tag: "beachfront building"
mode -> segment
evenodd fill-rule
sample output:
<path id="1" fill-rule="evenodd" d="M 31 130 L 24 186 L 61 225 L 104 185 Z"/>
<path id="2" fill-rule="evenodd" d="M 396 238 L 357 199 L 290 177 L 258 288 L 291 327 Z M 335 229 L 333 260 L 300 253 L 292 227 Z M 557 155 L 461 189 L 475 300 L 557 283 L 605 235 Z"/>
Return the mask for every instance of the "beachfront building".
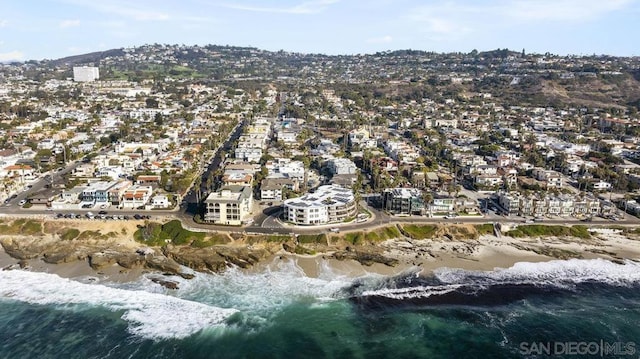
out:
<path id="1" fill-rule="evenodd" d="M 152 186 L 133 185 L 125 190 L 122 196 L 122 200 L 120 204 L 120 208 L 133 209 L 144 207 L 149 201 L 152 195 L 153 191 Z"/>
<path id="2" fill-rule="evenodd" d="M 558 195 L 538 194 L 525 195 L 517 192 L 501 192 L 498 196 L 498 201 L 500 205 L 505 211 L 507 215 L 524 216 L 533 216 L 537 217 L 546 216 L 559 216 L 563 217 L 570 216 L 589 216 L 598 215 L 602 209 L 601 201 L 595 197 L 589 195 L 585 196 L 565 194 Z"/>
<path id="3" fill-rule="evenodd" d="M 424 202 L 422 197 L 422 193 L 420 190 L 413 188 L 393 188 L 384 190 L 383 197 L 384 206 L 385 210 L 393 214 L 404 214 L 408 215 L 415 214 L 421 214 L 424 208 Z"/>
<path id="4" fill-rule="evenodd" d="M 357 209 L 354 193 L 350 190 L 336 185 L 326 185 L 318 187 L 314 193 L 308 193 L 301 197 L 289 199 L 284 202 L 284 207 L 285 219 L 289 222 L 300 225 L 315 225 L 344 222 L 347 219 L 356 217 Z"/>
<path id="5" fill-rule="evenodd" d="M 228 225 L 242 225 L 244 221 L 248 220 L 251 214 L 251 210 L 253 203 L 252 187 L 235 185 L 233 186 L 225 186 L 216 192 L 210 193 L 204 202 L 206 210 L 204 217 L 205 221 L 210 223 Z"/>

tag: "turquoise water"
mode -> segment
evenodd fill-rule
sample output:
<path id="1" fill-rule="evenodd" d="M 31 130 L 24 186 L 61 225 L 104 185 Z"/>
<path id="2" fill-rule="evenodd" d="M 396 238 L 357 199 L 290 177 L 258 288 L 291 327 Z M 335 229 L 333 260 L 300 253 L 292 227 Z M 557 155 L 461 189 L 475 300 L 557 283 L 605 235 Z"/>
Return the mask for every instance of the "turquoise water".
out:
<path id="1" fill-rule="evenodd" d="M 181 280 L 179 291 L 167 290 L 143 278 L 134 283 L 94 283 L 85 278 L 67 280 L 51 274 L 16 271 L 0 272 L 0 358 L 510 358 L 533 357 L 584 357 L 637 358 L 640 341 L 640 266 L 632 261 L 622 265 L 601 260 L 571 260 L 543 263 L 519 263 L 510 269 L 482 272 L 442 269 L 427 277 L 412 271 L 393 277 L 373 275 L 352 279 L 321 265 L 319 278 L 308 278 L 293 262 L 279 263 L 260 273 L 247 273 L 234 269 L 222 275 L 199 275 L 191 281 Z"/>

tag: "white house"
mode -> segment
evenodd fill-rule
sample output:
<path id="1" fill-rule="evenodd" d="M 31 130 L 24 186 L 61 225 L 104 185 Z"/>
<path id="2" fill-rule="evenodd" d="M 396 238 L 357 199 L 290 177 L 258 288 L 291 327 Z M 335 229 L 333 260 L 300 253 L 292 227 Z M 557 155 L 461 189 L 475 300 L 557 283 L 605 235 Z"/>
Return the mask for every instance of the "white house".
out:
<path id="1" fill-rule="evenodd" d="M 152 208 L 159 208 L 164 209 L 169 207 L 170 206 L 170 202 L 168 196 L 164 194 L 158 194 L 152 198 L 152 202 L 151 204 Z"/>

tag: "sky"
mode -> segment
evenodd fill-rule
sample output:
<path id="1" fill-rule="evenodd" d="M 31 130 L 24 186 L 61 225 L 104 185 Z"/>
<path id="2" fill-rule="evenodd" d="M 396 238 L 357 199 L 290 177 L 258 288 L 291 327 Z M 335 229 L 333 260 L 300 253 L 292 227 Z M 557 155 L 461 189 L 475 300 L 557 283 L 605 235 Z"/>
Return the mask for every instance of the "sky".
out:
<path id="1" fill-rule="evenodd" d="M 584 55 L 603 54 L 622 56 L 640 56 L 640 0 L 0 0 L 0 62 L 52 59 L 91 52 L 156 43 L 163 44 L 252 46 L 265 50 L 333 54 L 360 54 L 391 50 L 408 49 L 442 52 L 468 52 L 503 48 L 530 53 L 543 53 Z"/>

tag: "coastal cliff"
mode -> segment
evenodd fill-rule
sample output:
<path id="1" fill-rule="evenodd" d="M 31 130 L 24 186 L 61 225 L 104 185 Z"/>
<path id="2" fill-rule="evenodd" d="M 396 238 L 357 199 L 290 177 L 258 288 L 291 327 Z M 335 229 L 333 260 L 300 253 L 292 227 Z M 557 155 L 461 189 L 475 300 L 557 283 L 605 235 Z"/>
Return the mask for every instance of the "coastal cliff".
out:
<path id="1" fill-rule="evenodd" d="M 120 266 L 121 270 L 144 269 L 190 278 L 194 275 L 189 269 L 200 272 L 219 273 L 230 267 L 250 268 L 277 255 L 317 256 L 342 261 L 353 260 L 364 266 L 381 264 L 385 266 L 447 264 L 446 258 L 462 261 L 467 265 L 483 261 L 483 256 L 489 253 L 497 257 L 511 257 L 537 261 L 558 258 L 604 258 L 615 261 L 640 258 L 640 249 L 635 231 L 596 232 L 592 234 L 582 227 L 538 226 L 525 226 L 510 233 L 515 237 L 494 237 L 490 225 L 395 225 L 372 229 L 366 232 L 359 232 L 288 236 L 284 235 L 254 235 L 194 232 L 184 229 L 178 221 L 159 223 L 136 221 L 113 223 L 94 221 L 60 221 L 24 219 L 9 220 L 3 219 L 0 223 L 0 244 L 8 255 L 20 261 L 20 267 L 28 266 L 29 261 L 42 261 L 50 264 L 85 262 L 97 272 L 107 267 Z"/>

